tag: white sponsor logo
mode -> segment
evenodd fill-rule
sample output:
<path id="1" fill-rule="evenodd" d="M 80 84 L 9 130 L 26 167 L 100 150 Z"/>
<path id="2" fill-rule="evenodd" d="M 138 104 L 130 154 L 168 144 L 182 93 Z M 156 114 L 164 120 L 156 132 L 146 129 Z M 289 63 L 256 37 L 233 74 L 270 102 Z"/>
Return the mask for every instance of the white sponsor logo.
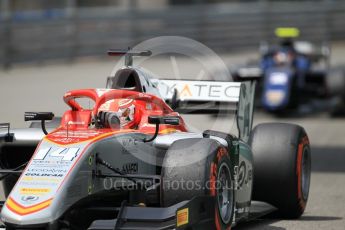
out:
<path id="1" fill-rule="evenodd" d="M 166 99 L 171 99 L 173 95 L 175 88 L 178 92 L 180 100 L 204 101 L 238 102 L 240 93 L 240 87 L 241 83 L 233 82 L 226 82 L 204 81 L 195 81 L 165 80 L 161 80 L 159 88 L 161 95 Z"/>
<path id="2" fill-rule="evenodd" d="M 67 148 L 61 147 L 55 148 L 50 147 L 46 148 L 43 148 L 38 151 L 33 160 L 43 160 L 47 158 L 45 157 L 49 157 L 51 159 L 57 157 L 55 158 L 59 158 L 63 161 L 71 161 L 76 157 L 79 150 L 79 148 Z"/>

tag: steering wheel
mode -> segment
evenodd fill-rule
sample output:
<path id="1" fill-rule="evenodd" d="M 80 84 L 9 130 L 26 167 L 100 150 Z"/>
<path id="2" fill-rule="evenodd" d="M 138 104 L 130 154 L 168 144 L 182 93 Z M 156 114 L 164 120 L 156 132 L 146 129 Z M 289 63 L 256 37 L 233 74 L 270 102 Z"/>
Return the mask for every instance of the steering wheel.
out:
<path id="1" fill-rule="evenodd" d="M 110 100 L 115 99 L 130 99 L 143 101 L 153 103 L 162 109 L 165 113 L 170 113 L 174 111 L 160 98 L 154 95 L 134 91 L 124 90 L 112 90 L 105 93 L 100 97 L 97 100 L 93 110 L 93 115 L 99 114 L 98 113 L 98 111 L 101 105 Z"/>
<path id="2" fill-rule="evenodd" d="M 74 90 L 66 93 L 63 98 L 66 104 L 67 104 L 75 111 L 79 111 L 83 110 L 82 106 L 77 102 L 74 100 L 77 98 L 89 98 L 96 102 L 98 98 L 98 96 L 95 90 L 93 89 L 83 89 L 81 90 Z"/>

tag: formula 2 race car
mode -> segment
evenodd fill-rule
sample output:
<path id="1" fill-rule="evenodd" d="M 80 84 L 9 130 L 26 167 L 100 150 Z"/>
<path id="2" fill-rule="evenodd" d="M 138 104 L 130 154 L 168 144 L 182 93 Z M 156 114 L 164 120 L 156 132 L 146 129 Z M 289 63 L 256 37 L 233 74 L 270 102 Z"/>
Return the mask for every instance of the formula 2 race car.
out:
<path id="1" fill-rule="evenodd" d="M 239 73 L 246 74 L 252 74 L 262 76 L 262 81 L 259 82 L 257 91 L 260 95 L 260 100 L 258 104 L 267 111 L 276 114 L 283 114 L 292 109 L 298 109 L 300 105 L 306 104 L 320 100 L 335 98 L 338 99 L 339 103 L 330 108 L 334 112 L 345 100 L 345 76 L 343 70 L 339 68 L 330 69 L 329 59 L 330 53 L 328 46 L 324 45 L 319 48 L 311 43 L 303 41 L 294 41 L 294 38 L 299 37 L 299 30 L 296 28 L 278 28 L 275 32 L 281 40 L 278 46 L 271 46 L 264 44 L 260 47 L 261 55 L 261 59 L 257 65 L 249 65 L 238 70 Z"/>
<path id="2" fill-rule="evenodd" d="M 204 94 L 198 88 L 199 82 L 153 79 L 139 67 L 127 65 L 107 80 L 110 89 L 86 89 L 67 92 L 63 98 L 70 108 L 64 113 L 58 128 L 48 131 L 44 121 L 52 120 L 54 115 L 48 112 L 27 112 L 24 120 L 41 122 L 43 128 L 11 129 L 9 124 L 1 124 L 7 129 L 0 133 L 0 154 L 1 178 L 6 199 L 1 210 L 1 219 L 7 229 L 82 229 L 97 230 L 120 229 L 229 229 L 237 224 L 272 212 L 283 218 L 298 218 L 303 214 L 308 198 L 310 179 L 311 152 L 308 137 L 303 128 L 294 124 L 272 123 L 261 124 L 252 129 L 253 103 L 255 83 L 254 79 L 246 79 L 242 82 L 221 82 L 205 81 L 201 83 L 207 87 L 218 85 L 217 92 L 225 92 L 218 98 Z M 183 101 L 222 101 L 228 103 L 237 115 L 238 136 L 211 130 L 196 133 L 189 130 L 182 117 L 165 102 L 179 106 L 175 92 L 188 86 L 190 92 Z M 110 51 L 110 55 L 126 55 L 127 64 L 134 55 L 147 55 L 151 53 L 129 51 Z M 81 102 L 86 98 L 94 102 L 93 106 Z"/>

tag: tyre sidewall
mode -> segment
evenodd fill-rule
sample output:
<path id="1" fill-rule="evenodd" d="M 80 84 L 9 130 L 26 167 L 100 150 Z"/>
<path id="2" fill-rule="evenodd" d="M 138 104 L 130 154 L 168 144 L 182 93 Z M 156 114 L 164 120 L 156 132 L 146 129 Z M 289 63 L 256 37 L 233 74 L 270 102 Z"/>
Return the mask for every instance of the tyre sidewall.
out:
<path id="1" fill-rule="evenodd" d="M 311 161 L 310 163 L 311 155 L 309 140 L 305 133 L 301 133 L 298 144 L 297 148 L 296 161 L 296 179 L 297 199 L 297 204 L 298 208 L 297 212 L 294 216 L 300 216 L 304 211 L 305 210 L 308 198 L 308 194 L 305 198 L 303 195 L 302 188 L 302 172 L 303 166 L 302 164 L 303 154 L 309 154 L 308 161 L 309 167 L 311 167 Z M 309 171 L 309 179 L 310 177 L 310 169 Z M 309 180 L 309 184 L 310 186 L 310 182 Z"/>
<path id="2" fill-rule="evenodd" d="M 235 201 L 234 188 L 234 182 L 233 171 L 231 165 L 230 158 L 227 151 L 225 147 L 221 147 L 217 150 L 216 154 L 212 154 L 212 157 L 210 157 L 208 166 L 206 172 L 207 178 L 209 178 L 209 183 L 206 185 L 208 189 L 206 191 L 207 195 L 214 197 L 215 201 L 215 222 L 216 230 L 230 229 L 233 218 L 234 212 Z M 218 207 L 217 194 L 217 187 L 221 185 L 217 181 L 220 165 L 226 164 L 230 170 L 230 174 L 232 183 L 232 203 L 230 220 L 228 223 L 224 223 L 220 215 L 220 211 Z"/>

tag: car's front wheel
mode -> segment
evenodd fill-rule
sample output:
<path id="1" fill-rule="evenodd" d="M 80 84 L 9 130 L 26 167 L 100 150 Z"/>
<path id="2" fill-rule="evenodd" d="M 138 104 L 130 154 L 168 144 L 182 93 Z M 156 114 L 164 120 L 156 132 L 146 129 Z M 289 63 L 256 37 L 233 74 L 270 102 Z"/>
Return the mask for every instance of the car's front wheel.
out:
<path id="1" fill-rule="evenodd" d="M 214 220 L 210 227 L 202 226 L 194 226 L 194 229 L 214 229 L 221 230 L 230 229 L 232 222 L 234 213 L 235 201 L 233 169 L 232 169 L 229 155 L 227 149 L 216 140 L 205 138 L 193 138 L 175 141 L 167 152 L 163 162 L 162 173 L 161 201 L 163 206 L 169 206 L 185 200 L 189 200 L 197 196 L 203 196 L 208 195 L 214 197 L 215 203 L 215 212 Z"/>

